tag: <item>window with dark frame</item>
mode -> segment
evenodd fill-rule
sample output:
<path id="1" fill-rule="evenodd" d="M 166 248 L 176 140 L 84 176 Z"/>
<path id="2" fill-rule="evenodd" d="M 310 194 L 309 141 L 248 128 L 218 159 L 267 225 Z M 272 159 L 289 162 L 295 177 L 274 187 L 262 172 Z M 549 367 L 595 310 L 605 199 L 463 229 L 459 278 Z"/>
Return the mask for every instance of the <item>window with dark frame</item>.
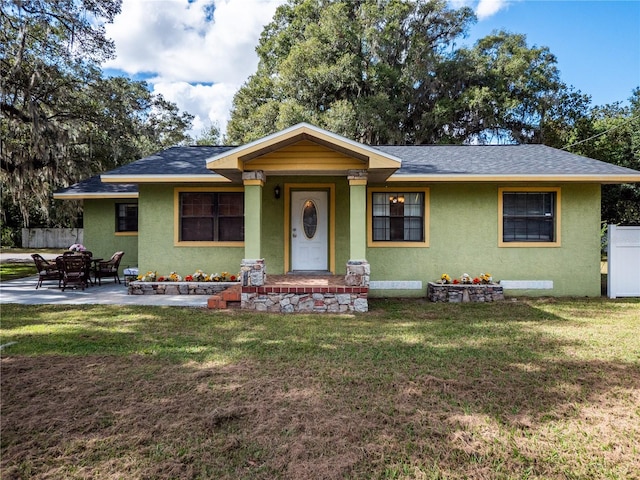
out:
<path id="1" fill-rule="evenodd" d="M 556 242 L 556 192 L 523 192 L 512 191 L 503 193 L 503 242 Z"/>
<path id="2" fill-rule="evenodd" d="M 240 192 L 180 192 L 180 241 L 210 241 L 219 242 L 244 240 L 244 194 Z"/>
<path id="3" fill-rule="evenodd" d="M 138 203 L 116 203 L 116 232 L 138 232 Z"/>
<path id="4" fill-rule="evenodd" d="M 378 242 L 424 242 L 424 214 L 425 210 L 424 197 L 424 192 L 373 192 L 372 197 L 372 240 Z"/>

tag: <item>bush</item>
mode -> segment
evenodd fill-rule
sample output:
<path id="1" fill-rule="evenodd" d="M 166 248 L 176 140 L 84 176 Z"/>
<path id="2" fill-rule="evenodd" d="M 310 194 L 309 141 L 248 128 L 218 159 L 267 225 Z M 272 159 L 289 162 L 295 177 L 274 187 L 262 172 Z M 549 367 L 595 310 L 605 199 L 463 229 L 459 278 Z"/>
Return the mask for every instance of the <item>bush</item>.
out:
<path id="1" fill-rule="evenodd" d="M 12 228 L 7 226 L 2 226 L 1 233 L 1 243 L 2 247 L 17 247 L 21 246 L 21 229 Z"/>

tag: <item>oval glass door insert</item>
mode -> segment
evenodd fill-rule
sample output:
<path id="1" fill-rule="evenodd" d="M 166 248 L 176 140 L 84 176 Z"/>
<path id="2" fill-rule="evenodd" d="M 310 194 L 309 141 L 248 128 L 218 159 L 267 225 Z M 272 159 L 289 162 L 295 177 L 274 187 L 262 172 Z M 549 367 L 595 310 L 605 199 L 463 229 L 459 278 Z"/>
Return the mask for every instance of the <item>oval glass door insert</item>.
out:
<path id="1" fill-rule="evenodd" d="M 315 236 L 317 229 L 318 221 L 317 208 L 315 204 L 312 200 L 307 200 L 304 206 L 302 215 L 303 219 L 303 227 L 304 233 L 307 239 L 311 239 Z"/>

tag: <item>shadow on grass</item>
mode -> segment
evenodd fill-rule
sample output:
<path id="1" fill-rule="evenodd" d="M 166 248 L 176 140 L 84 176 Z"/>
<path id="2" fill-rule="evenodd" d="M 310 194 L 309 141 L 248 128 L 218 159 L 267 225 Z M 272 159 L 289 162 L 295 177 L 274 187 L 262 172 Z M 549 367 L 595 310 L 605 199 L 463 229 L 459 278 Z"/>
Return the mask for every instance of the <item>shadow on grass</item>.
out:
<path id="1" fill-rule="evenodd" d="M 216 476 L 220 478 L 395 478 L 425 475 L 446 477 L 485 476 L 560 476 L 590 464 L 586 475 L 594 478 L 634 467 L 633 459 L 620 454 L 616 463 L 602 458 L 602 430 L 609 422 L 583 419 L 584 412 L 616 404 L 626 416 L 640 388 L 640 369 L 637 362 L 606 359 L 590 350 L 590 326 L 570 315 L 561 316 L 529 303 L 445 306 L 419 302 L 375 301 L 367 316 L 289 316 L 207 312 L 193 309 L 133 307 L 15 307 L 3 308 L 3 342 L 16 341 L 2 361 L 2 468 L 10 477 L 90 475 L 166 478 Z M 610 432 L 611 440 L 618 445 L 639 432 L 636 424 L 622 433 Z M 553 335 L 556 328 L 575 331 L 570 335 Z M 585 422 L 580 434 L 575 423 Z"/>

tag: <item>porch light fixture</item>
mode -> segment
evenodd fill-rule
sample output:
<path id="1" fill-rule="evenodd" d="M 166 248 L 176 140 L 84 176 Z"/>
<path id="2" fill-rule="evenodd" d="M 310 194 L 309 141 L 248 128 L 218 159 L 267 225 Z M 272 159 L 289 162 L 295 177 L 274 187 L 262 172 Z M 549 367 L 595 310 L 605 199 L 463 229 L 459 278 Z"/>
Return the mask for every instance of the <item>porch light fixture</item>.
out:
<path id="1" fill-rule="evenodd" d="M 274 195 L 275 199 L 279 199 L 280 198 L 281 190 L 279 185 L 276 185 L 274 189 Z"/>
<path id="2" fill-rule="evenodd" d="M 400 195 L 401 196 L 395 195 L 397 196 L 391 196 L 390 195 L 389 200 L 392 204 L 403 203 L 405 202 L 404 196 Z"/>

